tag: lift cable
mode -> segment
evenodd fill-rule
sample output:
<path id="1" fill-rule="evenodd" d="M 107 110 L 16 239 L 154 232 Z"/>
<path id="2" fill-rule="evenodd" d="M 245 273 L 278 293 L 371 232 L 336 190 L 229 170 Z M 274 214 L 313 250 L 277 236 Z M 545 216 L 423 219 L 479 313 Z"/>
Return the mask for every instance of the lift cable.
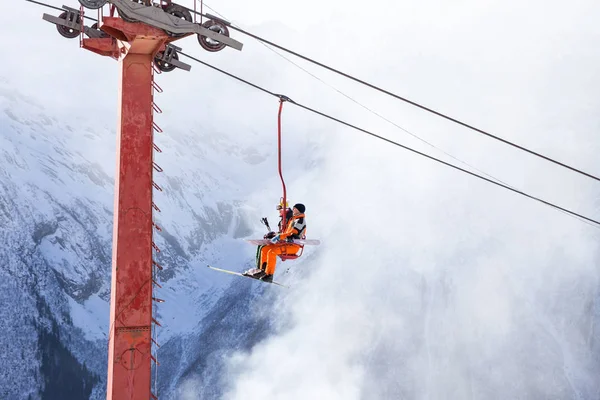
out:
<path id="1" fill-rule="evenodd" d="M 490 178 L 502 183 L 507 184 L 501 180 L 464 161 L 456 157 L 430 142 L 413 133 L 363 104 L 335 87 L 301 66 L 284 55 L 280 53 L 265 43 L 259 40 L 256 40 L 266 48 L 275 54 L 304 72 L 348 99 L 374 115 L 385 121 L 411 136 L 451 158 L 476 171 Z M 203 6 L 207 8 L 219 16 L 226 20 L 228 20 L 225 16 L 207 4 L 203 2 Z"/>
<path id="2" fill-rule="evenodd" d="M 215 18 L 226 24 L 233 29 L 247 36 L 270 45 L 276 48 L 316 65 L 352 80 L 375 90 L 419 108 L 433 114 L 462 126 L 479 133 L 528 153 L 565 168 L 600 182 L 600 178 L 596 176 L 566 164 L 517 144 L 510 141 L 494 135 L 486 131 L 461 121 L 448 115 L 425 106 L 360 79 L 308 57 L 254 34 L 234 25 L 227 21 L 211 15 L 203 14 L 193 10 L 187 9 L 191 12 L 209 18 Z"/>
<path id="3" fill-rule="evenodd" d="M 56 10 L 63 12 L 65 11 L 64 9 L 45 3 L 33 0 L 23 0 L 32 3 L 43 6 Z M 84 15 L 84 18 L 87 19 L 97 22 L 98 21 L 96 18 L 90 17 Z"/>
<path id="4" fill-rule="evenodd" d="M 542 203 L 571 215 L 593 223 L 600 226 L 600 221 L 585 216 L 552 203 L 509 186 L 495 181 L 475 173 L 416 150 L 357 126 L 327 114 L 294 101 L 286 97 L 287 101 L 303 109 L 364 133 L 376 138 L 424 157 L 488 182 Z M 278 98 L 282 98 L 282 95 L 278 94 L 246 80 L 185 53 L 177 53 L 239 81 L 255 88 L 265 93 Z"/>
<path id="5" fill-rule="evenodd" d="M 496 136 L 437 111 L 400 96 L 343 72 L 286 48 L 261 37 L 253 34 L 241 28 L 235 26 L 225 20 L 220 20 L 233 29 L 259 41 L 270 45 L 283 51 L 350 79 L 417 107 L 446 119 L 509 145 L 563 167 L 596 180 L 600 182 L 600 178 L 570 166 L 526 148 Z M 190 8 L 182 7 L 193 13 L 208 18 L 219 18 L 214 16 L 199 12 Z M 51 5 L 33 0 L 24 0 L 26 1 L 41 5 L 62 11 L 63 10 Z M 83 17 L 94 21 L 98 20 L 85 16 Z M 446 154 L 460 162 L 462 161 L 446 153 Z M 405 130 L 409 135 L 411 133 Z M 405 129 L 398 126 L 401 129 Z"/>
<path id="6" fill-rule="evenodd" d="M 594 227 L 600 226 L 600 221 L 585 216 L 552 203 L 531 195 L 502 183 L 490 179 L 431 156 L 369 131 L 296 102 L 288 98 L 289 102 L 299 107 L 369 135 L 384 141 L 447 166 L 478 178 L 547 205 L 570 215 L 587 223 L 592 222 Z M 281 98 L 282 96 L 236 76 L 230 73 L 187 54 L 182 52 L 178 53 L 208 67 L 275 97 Z M 257 40 L 265 42 L 273 46 L 319 65 L 320 64 L 257 36 L 248 33 L 232 26 L 235 29 Z M 26 1 L 62 11 L 63 10 L 51 5 L 33 0 L 24 0 Z M 207 16 L 197 12 L 196 13 L 209 18 L 212 16 Z M 85 17 L 91 20 L 97 21 L 96 19 L 89 17 Z M 591 176 L 590 177 L 598 180 L 598 178 Z M 328 69 L 332 68 L 322 65 Z M 371 85 L 364 82 L 367 86 Z M 395 94 L 387 93 L 393 96 Z M 352 79 L 357 79 L 350 77 Z"/>

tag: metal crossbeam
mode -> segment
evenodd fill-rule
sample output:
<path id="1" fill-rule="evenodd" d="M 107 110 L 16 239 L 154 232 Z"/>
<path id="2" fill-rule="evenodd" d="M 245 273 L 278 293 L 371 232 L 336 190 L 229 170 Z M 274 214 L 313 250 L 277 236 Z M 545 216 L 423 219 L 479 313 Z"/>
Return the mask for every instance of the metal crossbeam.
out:
<path id="1" fill-rule="evenodd" d="M 129 0 L 110 0 L 110 3 L 114 4 L 126 17 L 167 31 L 180 34 L 191 33 L 195 33 L 220 42 L 236 50 L 242 50 L 243 44 L 227 36 L 218 33 L 203 27 L 199 24 L 184 20 L 166 13 L 161 8 L 143 5 Z"/>

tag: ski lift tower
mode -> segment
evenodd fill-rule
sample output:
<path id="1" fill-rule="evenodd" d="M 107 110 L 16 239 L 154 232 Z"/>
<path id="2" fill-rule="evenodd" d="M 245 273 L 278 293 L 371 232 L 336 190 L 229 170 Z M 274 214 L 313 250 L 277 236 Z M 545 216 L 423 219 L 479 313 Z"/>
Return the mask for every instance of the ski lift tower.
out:
<path id="1" fill-rule="evenodd" d="M 159 251 L 153 240 L 153 209 L 159 210 L 153 200 L 153 187 L 162 190 L 153 180 L 153 169 L 161 170 L 153 160 L 153 150 L 160 151 L 153 141 L 154 131 L 161 131 L 153 120 L 153 112 L 161 112 L 153 100 L 154 91 L 162 91 L 154 81 L 154 73 L 168 72 L 178 68 L 188 70 L 192 67 L 178 60 L 177 51 L 182 50 L 172 45 L 173 41 L 195 34 L 204 49 L 211 52 L 219 51 L 228 46 L 240 51 L 243 44 L 230 38 L 226 21 L 212 16 L 203 23 L 196 22 L 196 13 L 169 0 L 159 0 L 158 4 L 149 0 L 80 0 L 80 9 L 63 6 L 64 10 L 58 17 L 44 14 L 43 19 L 54 24 L 61 35 L 68 38 L 79 38 L 80 47 L 119 61 L 121 70 L 119 97 L 120 112 L 118 117 L 113 239 L 107 386 L 107 400 L 145 400 L 158 398 L 152 391 L 152 361 L 157 362 L 152 352 L 152 343 L 158 346 L 151 334 L 158 323 L 153 315 L 153 301 L 161 301 L 153 296 L 156 268 L 163 268 L 153 260 L 153 250 Z M 97 10 L 98 22 L 89 27 L 84 25 L 84 8 Z M 109 13 L 104 17 L 104 6 L 108 6 Z"/>

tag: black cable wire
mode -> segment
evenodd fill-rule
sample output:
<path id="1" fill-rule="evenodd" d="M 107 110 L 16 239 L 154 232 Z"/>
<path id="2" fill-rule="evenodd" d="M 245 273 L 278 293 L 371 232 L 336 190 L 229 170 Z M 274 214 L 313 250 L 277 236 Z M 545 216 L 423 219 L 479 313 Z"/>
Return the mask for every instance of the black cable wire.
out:
<path id="1" fill-rule="evenodd" d="M 284 98 L 292 104 L 309 111 L 359 131 L 427 158 L 478 178 L 499 186 L 567 213 L 571 215 L 593 223 L 600 226 L 600 222 L 559 206 L 500 183 L 431 156 L 361 128 L 296 102 L 282 95 L 270 91 L 250 82 L 200 60 L 182 52 L 178 53 L 208 67 L 220 72 L 270 95 L 280 98 Z M 260 41 L 263 41 L 273 46 L 307 60 L 318 64 L 320 64 L 266 40 L 238 29 L 242 33 L 246 34 Z M 33 0 L 24 0 L 26 1 L 58 10 L 63 11 L 63 10 L 51 5 Z M 322 66 L 335 72 L 342 73 L 324 65 Z M 195 12 L 208 18 L 211 17 Z M 597 178 L 590 175 L 593 179 L 600 180 Z M 368 87 L 371 84 L 364 82 Z M 350 78 L 356 80 L 356 78 L 348 76 Z M 393 96 L 397 95 L 387 92 Z M 95 21 L 93 18 L 86 17 Z M 421 106 L 415 103 L 419 108 Z M 564 166 L 570 169 L 572 167 Z M 581 172 L 585 175 L 588 174 Z M 450 117 L 442 116 L 446 118 Z M 374 87 L 379 90 L 381 89 Z"/>
<path id="2" fill-rule="evenodd" d="M 392 125 L 411 136 L 451 158 L 472 169 L 496 181 L 506 184 L 505 182 L 454 156 L 448 152 L 401 126 L 358 101 L 317 76 L 282 54 L 261 41 L 257 41 L 267 49 L 312 77 L 364 109 Z M 203 2 L 203 6 L 207 8 L 227 21 L 227 17 L 220 13 L 205 2 Z M 233 20 L 229 23 L 233 24 Z"/>
<path id="3" fill-rule="evenodd" d="M 224 22 L 233 29 L 243 34 L 270 45 L 295 56 L 338 74 L 359 83 L 388 95 L 443 118 L 467 128 L 484 135 L 531 154 L 600 182 L 600 178 L 536 152 L 485 131 L 442 113 L 398 95 L 362 80 L 310 58 L 265 39 L 233 25 L 227 21 L 215 16 L 205 14 L 186 7 L 182 7 L 193 13 L 208 18 L 214 18 Z M 62 9 L 43 3 L 32 0 L 24 0 L 26 1 L 63 11 Z M 85 18 L 96 21 L 97 20 L 86 16 Z"/>
<path id="4" fill-rule="evenodd" d="M 67 11 L 63 9 L 52 5 L 40 2 L 33 0 L 24 0 L 28 2 L 29 2 L 43 6 L 53 9 L 63 12 Z M 84 15 L 84 18 L 87 19 L 98 22 L 97 21 L 97 19 L 90 17 L 88 17 Z"/>
<path id="5" fill-rule="evenodd" d="M 314 113 L 331 120 L 364 133 L 381 140 L 437 162 L 506 189 L 542 203 L 561 211 L 565 212 L 571 215 L 593 223 L 600 226 L 600 221 L 590 218 L 552 203 L 501 183 L 495 181 L 429 155 L 416 150 L 352 124 L 294 101 L 288 98 L 286 98 L 290 103 L 308 111 Z M 208 67 L 270 95 L 279 98 L 285 97 L 285 96 L 275 93 L 219 68 L 198 59 L 182 52 L 177 53 Z"/>
<path id="6" fill-rule="evenodd" d="M 385 94 L 414 106 L 457 124 L 521 150 L 578 173 L 600 182 L 600 178 L 596 176 L 571 166 L 507 140 L 497 136 L 445 114 L 425 106 L 379 87 L 315 60 L 256 35 L 245 30 L 217 17 L 200 13 L 194 10 L 188 9 L 190 12 L 209 18 L 215 18 L 221 21 L 226 22 L 229 27 L 241 33 L 257 40 L 263 42 L 295 56 L 340 75 Z"/>
<path id="7" fill-rule="evenodd" d="M 57 10 L 61 11 L 65 11 L 64 9 L 54 6 L 44 3 L 33 0 L 25 0 L 25 1 L 33 3 Z"/>

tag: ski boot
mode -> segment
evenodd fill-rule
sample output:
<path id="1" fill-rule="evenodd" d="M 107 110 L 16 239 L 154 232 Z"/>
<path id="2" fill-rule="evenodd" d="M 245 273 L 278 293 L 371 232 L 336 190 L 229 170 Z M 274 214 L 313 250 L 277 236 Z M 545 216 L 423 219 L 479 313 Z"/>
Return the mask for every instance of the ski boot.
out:
<path id="1" fill-rule="evenodd" d="M 264 271 L 264 270 L 257 268 L 253 268 L 243 273 L 242 275 L 257 279 L 261 279 L 262 277 L 266 275 L 266 274 Z"/>

